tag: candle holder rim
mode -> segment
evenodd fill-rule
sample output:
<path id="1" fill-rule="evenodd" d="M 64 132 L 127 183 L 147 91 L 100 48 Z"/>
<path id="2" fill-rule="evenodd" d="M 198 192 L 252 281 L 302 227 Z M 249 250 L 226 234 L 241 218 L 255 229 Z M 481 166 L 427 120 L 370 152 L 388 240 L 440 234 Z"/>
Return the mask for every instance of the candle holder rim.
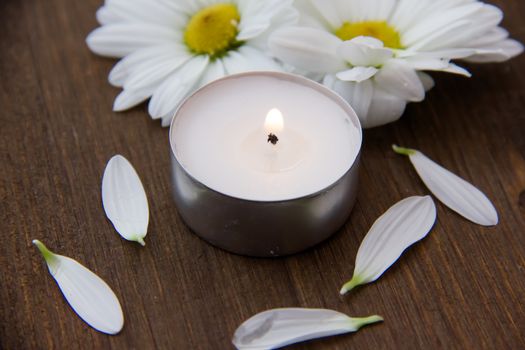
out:
<path id="1" fill-rule="evenodd" d="M 177 108 L 170 123 L 169 134 L 170 151 L 175 160 L 190 179 L 212 192 L 232 199 L 245 201 L 252 203 L 270 203 L 274 204 L 285 203 L 315 197 L 324 192 L 328 191 L 339 184 L 356 165 L 361 153 L 363 141 L 363 130 L 359 119 L 354 109 L 347 101 L 334 91 L 323 85 L 315 81 L 296 74 L 284 72 L 272 71 L 252 71 L 228 75 L 217 79 L 199 88 L 185 98 Z M 335 99 L 345 111 L 349 111 L 348 115 L 352 118 L 355 123 L 359 133 L 359 142 L 356 154 L 349 168 L 335 181 L 326 187 L 319 190 L 302 196 L 290 198 L 273 200 L 258 200 L 234 196 L 217 190 L 209 186 L 196 178 L 179 160 L 175 151 L 173 137 L 172 137 L 176 117 L 178 113 L 191 98 L 206 89 L 213 85 L 218 84 L 225 80 L 244 77 L 245 76 L 276 76 L 285 77 L 291 81 L 299 82 L 301 81 L 320 90 L 324 93 Z"/>

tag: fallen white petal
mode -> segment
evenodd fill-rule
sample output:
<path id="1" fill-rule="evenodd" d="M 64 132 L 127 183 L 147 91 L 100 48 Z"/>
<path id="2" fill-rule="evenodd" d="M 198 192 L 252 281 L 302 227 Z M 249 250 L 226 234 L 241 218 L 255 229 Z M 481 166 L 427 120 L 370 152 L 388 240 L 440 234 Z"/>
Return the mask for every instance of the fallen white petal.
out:
<path id="1" fill-rule="evenodd" d="M 409 246 L 422 239 L 429 233 L 436 220 L 436 208 L 431 196 L 413 196 L 405 199 L 395 204 L 376 220 L 359 247 L 352 279 L 343 286 L 340 293 L 344 294 L 357 286 L 375 281 L 394 263 Z"/>
<path id="2" fill-rule="evenodd" d="M 448 207 L 473 222 L 485 226 L 490 226 L 497 225 L 498 221 L 498 215 L 494 206 L 485 194 L 471 184 L 433 161 L 420 152 L 415 150 L 394 146 L 394 150 L 398 153 L 409 156 L 410 160 L 424 183 L 435 196 Z"/>
<path id="3" fill-rule="evenodd" d="M 135 241 L 145 246 L 144 237 L 146 236 L 149 219 L 149 210 L 147 198 L 142 184 L 138 175 L 133 167 L 126 158 L 120 155 L 115 155 L 108 163 L 104 172 L 102 183 L 102 198 L 104 209 L 108 218 L 113 224 L 118 233 L 127 240 Z"/>
<path id="4" fill-rule="evenodd" d="M 381 317 L 376 315 L 360 318 L 352 318 L 342 313 L 336 311 L 323 309 L 289 308 L 283 308 L 279 309 L 273 309 L 259 313 L 247 320 L 240 326 L 236 330 L 232 341 L 235 347 L 240 350 L 243 349 L 274 349 L 295 343 L 313 339 L 357 331 L 362 326 L 382 321 Z"/>
<path id="5" fill-rule="evenodd" d="M 124 319 L 121 306 L 116 296 L 109 286 L 99 277 L 91 271 L 76 261 L 68 257 L 55 254 L 47 249 L 43 243 L 35 239 L 33 242 L 41 252 L 48 266 L 50 273 L 56 281 L 64 296 L 77 315 L 92 327 L 101 332 L 109 334 L 117 334 L 123 327 Z"/>

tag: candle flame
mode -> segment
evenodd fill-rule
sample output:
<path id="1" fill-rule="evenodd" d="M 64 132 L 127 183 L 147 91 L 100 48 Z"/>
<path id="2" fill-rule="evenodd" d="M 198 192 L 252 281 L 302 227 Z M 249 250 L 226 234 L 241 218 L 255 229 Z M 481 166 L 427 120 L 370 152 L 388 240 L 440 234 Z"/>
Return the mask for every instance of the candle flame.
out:
<path id="1" fill-rule="evenodd" d="M 276 108 L 272 108 L 267 114 L 265 121 L 264 128 L 265 126 L 265 131 L 269 134 L 277 134 L 282 131 L 284 127 L 284 123 L 283 116 L 279 109 Z"/>

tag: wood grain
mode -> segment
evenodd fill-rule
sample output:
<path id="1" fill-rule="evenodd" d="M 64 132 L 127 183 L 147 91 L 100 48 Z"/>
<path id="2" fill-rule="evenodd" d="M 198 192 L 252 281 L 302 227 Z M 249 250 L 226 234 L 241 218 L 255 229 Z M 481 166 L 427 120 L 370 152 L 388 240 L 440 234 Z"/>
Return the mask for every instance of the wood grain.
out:
<path id="1" fill-rule="evenodd" d="M 214 248 L 193 235 L 180 220 L 170 194 L 168 131 L 149 118 L 144 105 L 122 114 L 110 111 L 118 90 L 107 84 L 107 75 L 114 61 L 95 56 L 85 47 L 85 37 L 96 25 L 94 14 L 101 0 L 4 0 L 0 2 L 0 157 L 0 220 L 2 240 L 0 247 L 0 348 L 13 349 L 230 349 L 232 332 L 245 319 L 257 312 L 276 307 L 325 307 L 357 316 L 375 313 L 383 315 L 386 321 L 355 334 L 297 345 L 296 349 L 400 348 L 483 349 L 524 348 L 525 335 L 525 55 L 503 64 L 469 66 L 473 79 L 437 74 L 437 86 L 423 103 L 411 105 L 400 122 L 366 132 L 358 202 L 346 226 L 331 239 L 312 250 L 291 257 L 272 260 L 239 257 Z M 341 284 L 351 276 L 358 245 L 373 221 L 392 204 L 407 196 L 428 193 L 406 159 L 390 151 L 392 142 L 416 148 L 477 185 L 493 200 L 500 213 L 501 224 L 491 229 L 473 225 L 438 203 L 438 223 L 430 236 L 413 248 L 377 282 L 344 297 L 337 295 Z M 122 302 L 127 324 L 119 336 L 107 336 L 92 330 L 71 311 L 30 240 L 39 238 L 55 251 L 75 258 L 106 279 Z M 103 214 L 100 190 L 102 172 L 107 161 L 115 153 L 123 154 L 136 166 L 151 201 L 151 222 L 146 247 L 121 240 Z M 506 12 L 504 26 L 519 40 L 525 43 L 525 3 L 520 0 L 492 1 Z"/>

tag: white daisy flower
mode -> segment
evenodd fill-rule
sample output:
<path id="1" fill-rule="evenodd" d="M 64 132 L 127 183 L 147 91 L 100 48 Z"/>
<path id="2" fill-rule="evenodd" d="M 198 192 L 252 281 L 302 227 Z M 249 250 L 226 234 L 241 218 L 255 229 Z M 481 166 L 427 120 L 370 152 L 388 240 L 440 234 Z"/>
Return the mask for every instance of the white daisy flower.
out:
<path id="1" fill-rule="evenodd" d="M 125 110 L 137 105 L 151 97 L 149 104 L 149 113 L 153 119 L 162 118 L 162 126 L 167 126 L 180 102 L 193 91 L 209 82 L 226 75 L 254 70 L 281 70 L 281 66 L 267 54 L 267 39 L 274 29 L 296 22 L 298 15 L 292 4 L 292 0 L 107 0 L 97 13 L 97 18 L 102 26 L 90 33 L 86 41 L 92 51 L 102 56 L 122 58 L 111 71 L 108 82 L 123 89 L 114 102 L 113 110 L 118 111 Z"/>
<path id="2" fill-rule="evenodd" d="M 511 58 L 523 52 L 523 46 L 518 42 L 508 38 L 508 31 L 498 26 L 503 16 L 500 9 L 476 0 L 296 0 L 296 5 L 301 13 L 300 26 L 285 28 L 275 32 L 270 39 L 270 47 L 275 56 L 318 79 L 347 99 L 356 111 L 364 127 L 373 127 L 397 120 L 404 111 L 407 102 L 418 102 L 424 99 L 426 91 L 433 87 L 434 81 L 424 71 L 441 71 L 471 76 L 466 70 L 452 63 L 455 58 L 475 62 L 500 62 Z"/>

